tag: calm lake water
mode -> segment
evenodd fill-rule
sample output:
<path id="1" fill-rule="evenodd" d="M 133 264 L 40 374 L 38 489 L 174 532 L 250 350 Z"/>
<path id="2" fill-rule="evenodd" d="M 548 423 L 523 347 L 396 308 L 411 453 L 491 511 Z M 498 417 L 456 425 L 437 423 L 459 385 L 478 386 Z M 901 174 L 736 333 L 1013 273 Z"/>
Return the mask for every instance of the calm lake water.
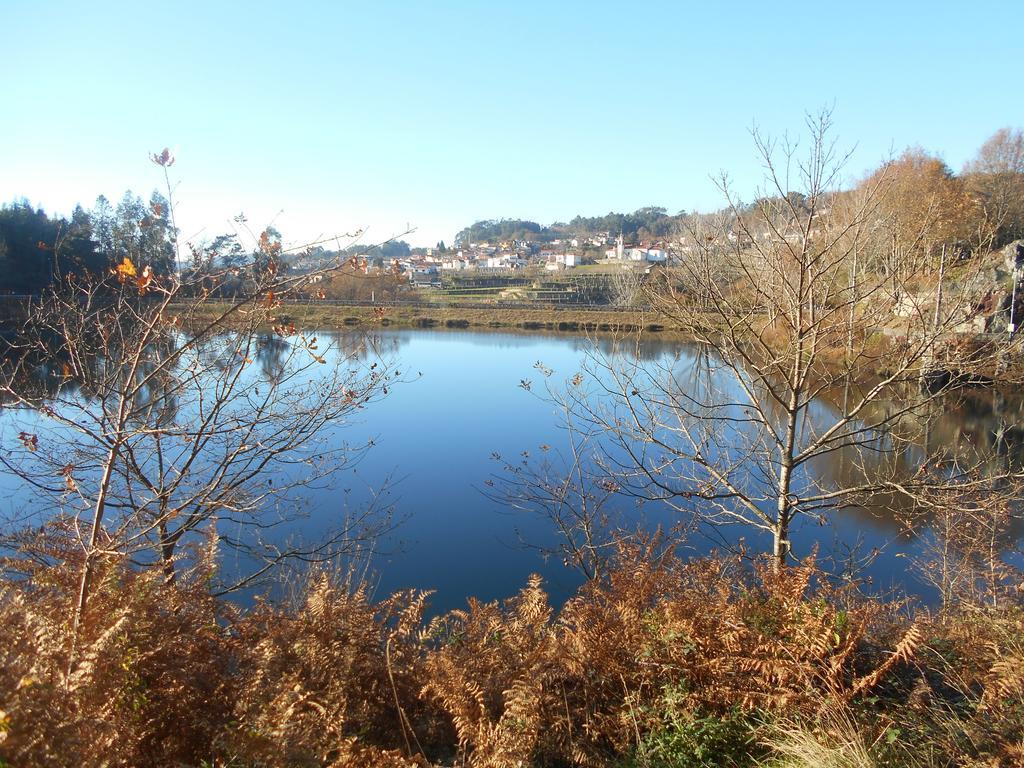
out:
<path id="1" fill-rule="evenodd" d="M 334 488 L 308 490 L 309 516 L 293 533 L 312 538 L 328 528 L 345 507 L 359 504 L 391 477 L 390 497 L 400 523 L 371 561 L 378 597 L 405 588 L 434 589 L 433 611 L 462 606 L 469 595 L 485 600 L 508 597 L 524 586 L 529 573 L 541 573 L 554 600 L 564 599 L 580 584 L 580 577 L 556 558 L 547 559 L 521 543 L 552 544 L 551 525 L 541 518 L 508 510 L 485 494 L 487 481 L 502 469 L 494 454 L 513 459 L 525 451 L 536 456 L 545 445 L 554 453 L 567 442 L 554 406 L 522 388 L 521 380 L 541 378 L 534 366 L 538 361 L 555 371 L 551 381 L 566 379 L 579 369 L 592 341 L 574 336 L 421 330 L 382 330 L 374 333 L 375 347 L 414 380 L 394 387 L 389 395 L 339 430 L 336 439 L 355 443 L 371 437 L 376 444 L 356 468 L 347 471 Z M 863 552 L 876 548 L 881 552 L 866 570 L 877 590 L 893 588 L 932 597 L 909 566 L 922 547 L 918 540 L 905 536 L 897 520 L 861 509 L 840 512 L 823 526 L 812 520 L 798 524 L 792 536 L 795 555 L 804 556 L 817 544 L 823 555 L 843 556 L 846 544 L 857 543 Z M 949 400 L 922 439 L 930 446 L 984 455 L 1000 466 L 1021 466 L 1023 418 L 1022 401 L 987 392 Z M 710 552 L 719 537 L 733 542 L 742 535 L 752 548 L 768 546 L 766 540 L 747 529 L 729 528 L 692 534 L 685 545 L 695 554 Z M 677 514 L 648 504 L 642 508 L 625 498 L 618 502 L 624 518 L 649 526 L 674 523 Z M 643 359 L 669 361 L 693 354 L 692 347 L 653 339 L 640 349 Z M 25 505 L 26 496 L 9 475 L 0 484 L 8 514 Z M 350 344 L 351 335 L 327 332 L 319 337 L 344 349 Z M 835 406 L 824 399 L 812 409 L 812 418 L 825 417 Z M 834 466 L 815 464 L 815 473 L 844 472 L 838 459 Z M 924 452 L 920 449 L 906 461 L 919 461 Z"/>
<path id="2" fill-rule="evenodd" d="M 436 589 L 432 602 L 435 611 L 463 605 L 468 595 L 488 600 L 510 596 L 523 586 L 529 573 L 541 573 L 554 600 L 565 599 L 581 582 L 576 572 L 522 544 L 550 544 L 555 541 L 548 521 L 508 509 L 486 496 L 487 481 L 502 469 L 492 454 L 514 459 L 525 450 L 535 457 L 548 445 L 553 453 L 568 443 L 555 406 L 524 390 L 520 381 L 542 379 L 534 365 L 539 362 L 554 370 L 551 381 L 566 380 L 579 370 L 593 342 L 576 336 L 417 330 L 380 331 L 376 340 L 382 353 L 396 358 L 402 371 L 421 375 L 366 411 L 362 422 L 345 427 L 346 438 L 372 437 L 377 443 L 356 470 L 348 497 L 351 502 L 391 474 L 396 481 L 391 493 L 402 523 L 374 561 L 379 595 L 410 587 Z M 793 536 L 794 553 L 804 557 L 817 544 L 823 557 L 845 557 L 847 546 L 856 545 L 862 555 L 876 547 L 881 552 L 865 572 L 877 590 L 902 589 L 930 599 L 931 593 L 910 568 L 921 543 L 902 534 L 898 521 L 858 508 L 834 515 L 826 527 L 811 519 L 797 524 Z M 986 455 L 999 465 L 1022 464 L 1023 403 L 983 392 L 949 399 L 925 436 L 930 448 Z M 771 546 L 767 539 L 746 528 L 693 533 L 685 545 L 696 555 L 712 551 L 721 536 L 732 542 L 742 535 L 752 548 Z M 618 504 L 626 520 L 669 526 L 678 519 L 676 513 L 622 499 Z M 642 357 L 662 364 L 694 353 L 692 346 L 652 339 L 641 348 Z M 338 506 L 338 490 L 314 499 L 314 506 L 326 511 Z M 846 471 L 840 460 L 815 464 L 813 471 L 826 475 Z M 811 413 L 824 416 L 836 408 L 823 399 Z M 307 533 L 315 536 L 319 516 L 314 510 Z M 605 354 L 612 342 L 597 340 Z"/>

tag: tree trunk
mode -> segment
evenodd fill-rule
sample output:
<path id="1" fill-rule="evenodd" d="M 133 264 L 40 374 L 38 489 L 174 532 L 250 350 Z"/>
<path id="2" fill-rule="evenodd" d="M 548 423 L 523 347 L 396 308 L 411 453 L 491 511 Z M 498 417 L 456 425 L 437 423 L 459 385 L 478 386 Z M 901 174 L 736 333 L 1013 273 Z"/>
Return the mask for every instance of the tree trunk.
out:
<path id="1" fill-rule="evenodd" d="M 161 565 L 165 578 L 165 583 L 170 584 L 174 582 L 175 578 L 175 568 L 173 559 L 176 546 L 176 538 L 169 534 L 165 522 L 161 521 L 158 525 L 158 529 L 160 540 Z"/>
<path id="2" fill-rule="evenodd" d="M 120 442 L 115 442 L 109 450 L 99 485 L 89 540 L 86 548 L 71 625 L 71 643 L 68 659 L 68 680 L 74 667 L 79 629 L 85 610 L 92 578 L 93 564 L 105 509 L 105 504 L 115 464 L 120 448 Z"/>
<path id="3" fill-rule="evenodd" d="M 773 532 L 773 556 L 772 569 L 776 572 L 781 571 L 787 564 L 791 547 L 789 539 L 789 528 L 792 514 L 787 491 L 786 495 L 780 495 L 778 501 L 777 517 Z"/>

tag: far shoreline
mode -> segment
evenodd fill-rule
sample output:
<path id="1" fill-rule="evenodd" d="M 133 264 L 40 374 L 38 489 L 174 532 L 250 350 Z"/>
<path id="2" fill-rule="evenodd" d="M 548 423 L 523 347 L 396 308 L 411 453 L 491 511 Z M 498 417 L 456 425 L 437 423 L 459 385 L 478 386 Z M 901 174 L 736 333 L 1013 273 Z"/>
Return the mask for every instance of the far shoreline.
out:
<path id="1" fill-rule="evenodd" d="M 336 329 L 377 327 L 396 328 L 462 330 L 511 330 L 527 332 L 559 332 L 582 335 L 594 333 L 656 333 L 661 337 L 674 337 L 681 341 L 692 340 L 656 312 L 565 308 L 505 308 L 499 307 L 461 308 L 392 305 L 379 307 L 356 305 L 320 304 L 311 303 L 290 303 L 282 306 L 277 316 L 282 323 L 291 323 L 300 328 Z M 211 318 L 226 306 L 218 302 L 210 302 L 207 306 Z M 193 315 L 193 320 L 200 320 L 208 315 L 204 311 L 203 316 Z"/>

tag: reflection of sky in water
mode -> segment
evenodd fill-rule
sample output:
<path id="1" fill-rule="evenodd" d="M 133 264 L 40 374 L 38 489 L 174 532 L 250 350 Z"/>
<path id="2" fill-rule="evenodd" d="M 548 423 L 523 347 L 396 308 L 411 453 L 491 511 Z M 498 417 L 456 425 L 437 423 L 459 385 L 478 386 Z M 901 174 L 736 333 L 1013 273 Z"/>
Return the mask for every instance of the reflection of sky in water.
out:
<path id="1" fill-rule="evenodd" d="M 553 407 L 520 388 L 521 379 L 542 379 L 533 366 L 539 360 L 555 371 L 552 380 L 565 380 L 579 369 L 589 342 L 579 337 L 443 331 L 384 331 L 376 334 L 382 356 L 395 359 L 403 375 L 423 373 L 411 383 L 395 386 L 390 394 L 330 438 L 355 444 L 372 437 L 377 444 L 361 462 L 330 487 L 309 488 L 306 498 L 310 515 L 293 532 L 315 538 L 350 507 L 358 504 L 390 475 L 396 480 L 390 494 L 402 522 L 375 560 L 379 594 L 411 587 L 437 590 L 432 606 L 441 610 L 462 604 L 468 594 L 487 600 L 510 595 L 523 586 L 529 572 L 541 572 L 555 600 L 564 598 L 578 583 L 578 577 L 553 559 L 545 563 L 535 551 L 519 547 L 517 529 L 527 541 L 552 541 L 545 521 L 505 511 L 481 493 L 485 481 L 500 468 L 490 457 L 495 451 L 510 459 L 526 449 L 535 455 L 542 443 L 557 448 L 566 442 Z M 900 537 L 898 524 L 859 508 L 835 515 L 825 527 L 810 519 L 798 522 L 793 533 L 794 553 L 804 556 L 817 544 L 823 556 L 844 554 L 836 541 L 883 550 L 868 572 L 879 590 L 898 585 L 919 593 L 923 587 L 908 571 L 916 543 Z M 1020 458 L 1021 404 L 989 395 L 946 404 L 936 425 L 925 436 L 933 450 L 978 452 L 998 464 Z M 727 528 L 707 537 L 696 535 L 689 543 L 690 551 L 709 552 L 718 536 L 733 541 L 741 535 L 752 548 L 766 548 L 771 542 L 751 529 Z M 24 510 L 25 500 L 12 477 L 0 477 L 4 516 Z M 670 362 L 679 345 L 657 340 L 642 349 L 644 359 Z M 826 478 L 849 472 L 840 456 L 814 462 L 810 471 Z M 808 416 L 813 422 L 836 414 L 837 402 L 831 394 L 813 405 Z M 260 376 L 273 372 L 274 350 L 268 347 L 257 360 Z M 323 333 L 320 338 L 350 349 L 351 336 Z M 671 523 L 669 515 L 646 509 L 647 522 Z M 5 448 L 13 437 L 9 420 L 1 431 Z M 621 501 L 630 516 L 641 515 L 630 500 Z M 682 348 L 681 362 L 685 368 L 693 350 Z M 694 374 L 679 375 L 680 387 Z"/>

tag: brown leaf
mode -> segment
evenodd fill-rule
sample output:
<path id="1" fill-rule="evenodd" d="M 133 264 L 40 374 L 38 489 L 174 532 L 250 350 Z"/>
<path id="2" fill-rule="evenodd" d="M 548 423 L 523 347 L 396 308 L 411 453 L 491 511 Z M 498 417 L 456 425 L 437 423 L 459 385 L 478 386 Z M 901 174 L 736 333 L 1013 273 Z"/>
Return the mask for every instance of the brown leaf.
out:
<path id="1" fill-rule="evenodd" d="M 68 464 L 60 471 L 65 480 L 65 484 L 68 491 L 74 492 L 78 490 L 78 487 L 73 475 L 75 467 L 73 464 Z"/>
<path id="2" fill-rule="evenodd" d="M 140 294 L 145 294 L 152 280 L 152 271 L 150 266 L 146 266 L 141 273 L 136 279 L 136 284 Z"/>

